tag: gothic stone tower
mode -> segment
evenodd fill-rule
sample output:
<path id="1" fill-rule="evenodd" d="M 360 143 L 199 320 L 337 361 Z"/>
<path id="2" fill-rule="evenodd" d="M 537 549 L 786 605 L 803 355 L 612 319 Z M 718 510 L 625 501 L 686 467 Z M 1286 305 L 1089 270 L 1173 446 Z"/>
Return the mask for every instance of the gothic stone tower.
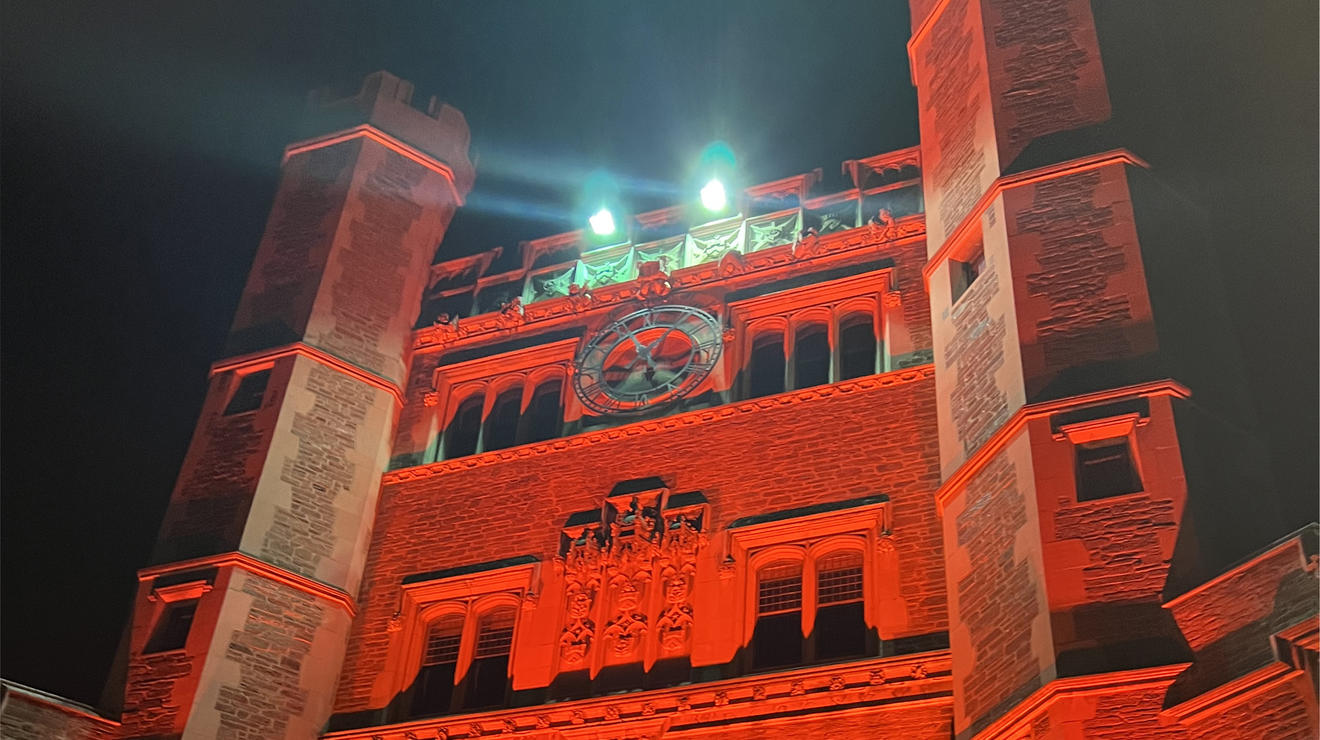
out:
<path id="1" fill-rule="evenodd" d="M 151 566 L 141 572 L 132 625 L 122 736 L 306 738 L 319 733 L 326 719 L 353 614 L 379 488 L 400 403 L 414 323 L 428 266 L 453 214 L 472 184 L 467 127 L 458 110 L 432 102 L 428 113 L 410 108 L 411 85 L 385 73 L 376 73 L 353 98 L 321 102 L 316 111 L 317 136 L 288 147 L 276 200 L 230 335 L 227 358 L 214 365 L 204 408 L 170 503 Z"/>
<path id="2" fill-rule="evenodd" d="M 1269 510 L 1265 465 L 1245 430 L 1253 423 L 1240 395 L 1229 339 L 1211 334 L 1227 325 L 1198 225 L 1203 219 L 1154 178 L 1147 164 L 1123 147 L 1140 143 L 1135 111 L 1122 109 L 1132 78 L 1111 88 L 1102 54 L 1104 37 L 1089 0 L 912 0 L 911 64 L 918 93 L 929 260 L 924 270 L 931 302 L 942 482 L 937 498 L 943 524 L 954 675 L 955 737 L 1091 737 L 1121 731 L 1146 736 L 1171 722 L 1159 713 L 1187 697 L 1178 681 L 1197 646 L 1175 596 L 1221 570 L 1279 532 Z M 1292 694 L 1290 721 L 1304 723 L 1315 707 L 1306 689 Z M 1243 737 L 1286 736 L 1300 725 L 1240 728 Z M 1299 593 L 1275 584 L 1280 613 L 1297 608 Z M 1294 561 L 1292 575 L 1305 585 L 1304 558 Z"/>

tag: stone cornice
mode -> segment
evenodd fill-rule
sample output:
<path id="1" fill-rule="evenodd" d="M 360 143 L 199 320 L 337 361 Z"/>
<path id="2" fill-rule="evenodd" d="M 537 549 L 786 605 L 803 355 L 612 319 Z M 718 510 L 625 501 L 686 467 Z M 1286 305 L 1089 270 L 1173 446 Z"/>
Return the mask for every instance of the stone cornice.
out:
<path id="1" fill-rule="evenodd" d="M 497 464 L 512 460 L 551 454 L 561 450 L 579 448 L 623 438 L 648 434 L 676 428 L 694 426 L 766 409 L 814 402 L 835 396 L 926 380 L 934 377 L 934 365 L 928 364 L 875 375 L 704 409 L 700 409 L 558 439 L 488 452 L 387 472 L 381 480 L 386 485 L 428 478 L 462 470 Z"/>
<path id="2" fill-rule="evenodd" d="M 937 510 L 942 516 L 947 504 L 986 463 L 1009 443 L 1026 425 L 1030 420 L 1057 413 L 1063 410 L 1106 403 L 1126 398 L 1165 396 L 1185 399 L 1191 396 L 1190 390 L 1174 380 L 1166 379 L 1044 402 L 1024 405 L 1015 412 L 955 470 L 948 476 L 935 495 Z"/>
<path id="3" fill-rule="evenodd" d="M 402 156 L 413 161 L 442 176 L 447 183 L 456 205 L 461 206 L 465 203 L 465 194 L 471 186 L 470 182 L 460 184 L 456 177 L 454 168 L 431 155 L 392 136 L 369 124 L 362 124 L 355 127 L 291 144 L 284 151 L 282 163 L 286 163 L 292 157 L 312 150 L 329 146 L 356 139 L 366 139 L 381 145 Z"/>
<path id="4" fill-rule="evenodd" d="M 717 722 L 727 726 L 748 722 L 774 721 L 819 709 L 831 709 L 833 714 L 882 704 L 912 706 L 931 703 L 952 706 L 951 656 L 947 650 L 799 669 L 692 685 L 514 709 L 452 716 L 357 730 L 326 733 L 325 738 L 399 740 L 428 737 L 455 738 L 497 734 L 523 736 L 558 732 L 566 737 L 605 732 L 625 736 L 646 729 L 674 731 L 686 726 Z"/>
<path id="5" fill-rule="evenodd" d="M 4 690 L 4 701 L 9 701 L 16 695 L 28 701 L 46 705 L 65 713 L 80 716 L 105 725 L 111 729 L 120 728 L 121 722 L 102 716 L 93 707 L 61 697 L 57 695 L 8 680 L 0 679 L 0 685 Z"/>
<path id="6" fill-rule="evenodd" d="M 1019 173 L 999 177 L 990 185 L 953 230 L 930 256 L 923 270 L 923 277 L 927 286 L 935 270 L 947 259 L 965 259 L 973 244 L 970 237 L 979 232 L 980 217 L 1004 191 L 1046 180 L 1095 169 L 1117 165 L 1125 165 L 1150 169 L 1148 164 L 1125 149 L 1115 149 Z"/>
<path id="7" fill-rule="evenodd" d="M 728 254 L 722 259 L 676 270 L 666 278 L 674 291 L 732 286 L 749 282 L 749 278 L 763 281 L 801 270 L 807 264 L 818 266 L 839 261 L 862 250 L 878 250 L 925 237 L 925 215 L 918 214 L 900 220 L 889 226 L 870 224 L 746 254 Z M 510 331 L 536 324 L 548 326 L 564 318 L 611 309 L 621 303 L 644 296 L 646 278 L 602 286 L 580 294 L 544 300 L 527 305 L 518 313 L 495 311 L 464 318 L 454 325 L 444 324 L 417 330 L 414 334 L 414 350 L 424 352 L 480 342 Z"/>
<path id="8" fill-rule="evenodd" d="M 140 583 L 168 574 L 215 567 L 235 567 L 253 575 L 275 581 L 294 589 L 331 603 L 353 617 L 356 613 L 354 600 L 349 594 L 338 588 L 302 575 L 297 574 L 258 559 L 242 552 L 234 551 L 215 555 L 143 568 L 137 574 Z"/>

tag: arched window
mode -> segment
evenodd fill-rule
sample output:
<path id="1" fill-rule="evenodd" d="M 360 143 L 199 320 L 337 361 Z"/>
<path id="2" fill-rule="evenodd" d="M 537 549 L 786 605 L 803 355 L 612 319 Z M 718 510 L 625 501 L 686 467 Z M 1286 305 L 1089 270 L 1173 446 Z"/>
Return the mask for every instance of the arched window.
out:
<path id="1" fill-rule="evenodd" d="M 753 669 L 761 669 L 801 664 L 803 639 L 801 623 L 802 611 L 802 564 L 797 561 L 777 561 L 762 568 L 757 572 L 756 622 L 751 644 Z"/>
<path id="2" fill-rule="evenodd" d="M 816 562 L 816 611 L 813 631 L 815 660 L 827 660 L 865 655 L 867 631 L 864 611 L 863 560 L 861 551 L 845 550 L 825 555 Z"/>
<path id="3" fill-rule="evenodd" d="M 509 658 L 512 642 L 516 612 L 512 606 L 494 608 L 483 614 L 477 624 L 476 643 L 468 679 L 464 707 L 469 709 L 500 706 L 506 702 L 509 684 Z"/>
<path id="4" fill-rule="evenodd" d="M 444 458 L 449 459 L 474 454 L 477 450 L 481 427 L 482 408 L 484 400 L 483 394 L 478 393 L 469 397 L 460 404 L 445 432 L 445 441 Z"/>
<path id="5" fill-rule="evenodd" d="M 824 324 L 807 324 L 798 328 L 795 337 L 793 354 L 794 358 L 794 388 L 799 389 L 830 383 L 830 349 L 827 328 Z"/>
<path id="6" fill-rule="evenodd" d="M 411 715 L 415 717 L 446 713 L 451 710 L 464 618 L 461 614 L 448 614 L 432 624 L 427 632 L 421 667 L 413 687 Z"/>
<path id="7" fill-rule="evenodd" d="M 854 314 L 844 318 L 840 325 L 839 338 L 839 350 L 840 366 L 839 379 L 844 380 L 872 374 L 876 372 L 876 341 L 873 317 L 869 314 Z"/>
<path id="8" fill-rule="evenodd" d="M 516 444 L 521 409 L 522 387 L 515 385 L 499 394 L 494 401 L 487 424 L 484 440 L 483 451 L 503 449 Z"/>
<path id="9" fill-rule="evenodd" d="M 754 398 L 781 393 L 785 390 L 785 363 L 783 334 L 777 331 L 761 333 L 753 341 L 749 361 L 747 388 L 749 398 Z"/>
<path id="10" fill-rule="evenodd" d="M 557 378 L 543 382 L 536 387 L 524 416 L 523 427 L 524 441 L 528 443 L 544 441 L 556 438 L 560 435 L 563 415 L 561 400 L 563 380 Z"/>

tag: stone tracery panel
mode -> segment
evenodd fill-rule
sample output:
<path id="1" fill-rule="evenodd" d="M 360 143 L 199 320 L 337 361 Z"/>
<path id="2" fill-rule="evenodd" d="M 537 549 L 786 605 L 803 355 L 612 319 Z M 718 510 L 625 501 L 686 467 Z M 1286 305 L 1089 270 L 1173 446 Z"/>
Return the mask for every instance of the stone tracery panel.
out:
<path id="1" fill-rule="evenodd" d="M 665 509 L 668 493 L 664 488 L 608 498 L 598 521 L 566 528 L 564 552 L 556 561 L 564 579 L 564 616 L 559 638 L 559 671 L 590 670 L 593 676 L 604 666 L 643 662 L 648 669 L 657 659 L 685 656 L 690 652 L 693 618 L 692 593 L 695 579 L 697 554 L 706 541 L 701 531 L 704 518 L 704 505 Z"/>

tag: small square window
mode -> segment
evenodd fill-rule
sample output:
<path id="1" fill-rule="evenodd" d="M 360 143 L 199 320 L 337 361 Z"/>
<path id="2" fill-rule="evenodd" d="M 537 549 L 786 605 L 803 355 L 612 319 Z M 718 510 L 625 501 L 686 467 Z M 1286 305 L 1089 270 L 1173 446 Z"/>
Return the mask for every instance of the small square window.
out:
<path id="1" fill-rule="evenodd" d="M 951 304 L 957 302 L 985 269 L 985 262 L 984 251 L 982 245 L 977 245 L 975 252 L 965 261 L 950 260 L 951 300 Z"/>
<path id="2" fill-rule="evenodd" d="M 240 376 L 239 382 L 224 411 L 225 416 L 233 415 L 257 410 L 261 405 L 268 383 L 270 375 L 270 369 L 259 370 Z"/>
<path id="3" fill-rule="evenodd" d="M 188 601 L 168 603 L 153 632 L 143 652 L 149 654 L 184 649 L 197 607 L 197 600 Z"/>
<path id="4" fill-rule="evenodd" d="M 1129 438 L 1119 437 L 1084 443 L 1076 447 L 1077 501 L 1089 501 L 1138 492 L 1144 489 L 1134 464 Z"/>

